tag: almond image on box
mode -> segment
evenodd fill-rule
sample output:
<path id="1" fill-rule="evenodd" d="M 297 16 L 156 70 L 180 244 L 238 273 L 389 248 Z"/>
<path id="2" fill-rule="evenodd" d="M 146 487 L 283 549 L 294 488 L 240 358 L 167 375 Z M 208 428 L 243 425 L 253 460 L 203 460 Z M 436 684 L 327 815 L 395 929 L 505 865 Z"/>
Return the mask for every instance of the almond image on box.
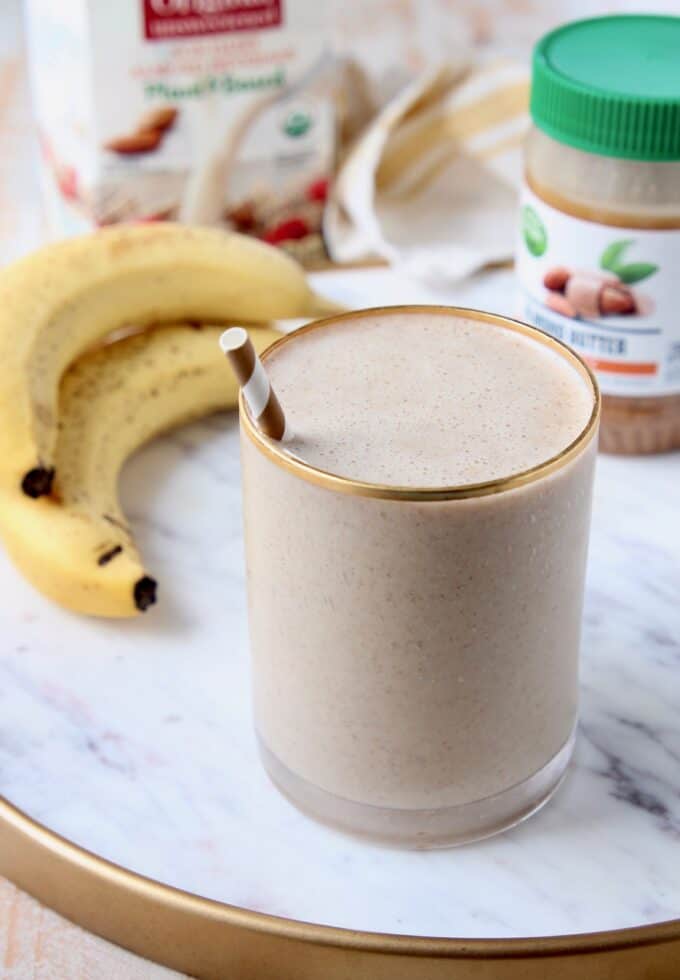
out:
<path id="1" fill-rule="evenodd" d="M 255 235 L 301 256 L 323 250 L 320 232 L 325 193 L 334 164 L 335 131 L 327 5 L 308 0 L 217 0 L 209 4 L 193 0 L 74 0 L 67 4 L 27 0 L 27 36 L 34 106 L 40 133 L 43 184 L 50 227 L 56 238 L 89 231 L 98 226 L 131 221 L 169 220 L 214 225 Z"/>
<path id="2" fill-rule="evenodd" d="M 166 133 L 173 125 L 177 117 L 178 110 L 171 106 L 167 106 L 152 110 L 145 114 L 139 122 L 134 132 L 114 138 L 105 144 L 105 148 L 118 153 L 133 153 L 153 151 L 160 145 Z"/>

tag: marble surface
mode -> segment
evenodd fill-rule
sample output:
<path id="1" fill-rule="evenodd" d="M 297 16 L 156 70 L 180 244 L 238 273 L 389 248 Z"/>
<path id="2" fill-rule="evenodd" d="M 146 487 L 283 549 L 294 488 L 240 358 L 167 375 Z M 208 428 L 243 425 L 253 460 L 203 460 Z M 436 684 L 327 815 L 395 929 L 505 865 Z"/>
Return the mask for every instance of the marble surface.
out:
<path id="1" fill-rule="evenodd" d="M 120 623 L 86 620 L 61 611 L 35 593 L 0 555 L 0 793 L 51 828 L 123 866 L 205 896 L 280 915 L 353 928 L 454 937 L 505 937 L 579 932 L 656 922 L 680 916 L 680 522 L 678 518 L 680 454 L 644 459 L 599 458 L 584 630 L 581 723 L 575 761 L 556 799 L 528 823 L 492 840 L 448 852 L 401 852 L 358 842 L 317 825 L 295 811 L 268 782 L 257 759 L 250 712 L 236 417 L 226 415 L 186 428 L 148 447 L 130 462 L 123 476 L 123 497 L 150 567 L 161 581 L 161 603 L 142 619 Z M 318 276 L 320 288 L 354 306 L 429 300 L 510 309 L 511 275 L 506 271 L 486 274 L 443 296 L 403 280 L 385 269 Z"/>

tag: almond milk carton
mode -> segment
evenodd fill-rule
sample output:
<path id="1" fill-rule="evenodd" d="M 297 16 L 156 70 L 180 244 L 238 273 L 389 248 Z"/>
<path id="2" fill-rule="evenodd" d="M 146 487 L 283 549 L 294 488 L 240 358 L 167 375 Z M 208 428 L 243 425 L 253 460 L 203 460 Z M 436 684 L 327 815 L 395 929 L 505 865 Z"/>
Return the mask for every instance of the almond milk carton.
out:
<path id="1" fill-rule="evenodd" d="M 318 248 L 321 214 L 334 154 L 334 129 L 327 3 L 315 0 L 26 0 L 27 34 L 35 109 L 40 135 L 48 219 L 55 236 L 66 235 L 117 222 L 167 219 L 224 226 L 257 235 L 268 241 L 303 250 Z"/>

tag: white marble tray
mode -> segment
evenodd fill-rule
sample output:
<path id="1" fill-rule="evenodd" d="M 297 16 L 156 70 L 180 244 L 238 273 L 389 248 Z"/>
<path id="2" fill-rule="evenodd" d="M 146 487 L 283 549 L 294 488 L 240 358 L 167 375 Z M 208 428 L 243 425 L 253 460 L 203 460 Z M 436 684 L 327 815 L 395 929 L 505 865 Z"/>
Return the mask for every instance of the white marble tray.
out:
<path id="1" fill-rule="evenodd" d="M 575 761 L 556 798 L 528 823 L 494 839 L 457 850 L 420 853 L 385 849 L 344 837 L 303 817 L 271 787 L 258 761 L 251 724 L 239 494 L 237 423 L 234 415 L 199 423 L 152 445 L 131 462 L 124 476 L 123 496 L 149 564 L 160 580 L 160 604 L 142 619 L 120 623 L 86 620 L 61 611 L 42 599 L 0 557 L 0 793 L 31 816 L 71 840 L 133 871 L 212 899 L 280 916 L 354 929 L 442 937 L 532 937 L 607 930 L 680 918 L 680 521 L 678 517 L 680 455 L 642 459 L 599 458 L 584 633 L 581 725 Z M 399 282 L 387 270 L 325 276 L 326 290 L 354 305 L 429 300 L 508 310 L 509 273 L 495 273 L 444 296 Z"/>

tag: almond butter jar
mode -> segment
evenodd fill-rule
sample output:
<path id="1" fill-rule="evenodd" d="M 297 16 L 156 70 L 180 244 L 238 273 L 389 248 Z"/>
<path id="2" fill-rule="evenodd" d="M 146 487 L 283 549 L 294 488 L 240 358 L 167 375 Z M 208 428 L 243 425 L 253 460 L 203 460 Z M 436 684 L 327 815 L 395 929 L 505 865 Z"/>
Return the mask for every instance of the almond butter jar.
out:
<path id="1" fill-rule="evenodd" d="M 569 344 L 588 362 L 597 376 L 603 396 L 600 448 L 613 453 L 650 453 L 680 448 L 680 17 L 632 15 L 595 18 L 566 24 L 542 38 L 534 50 L 531 105 L 532 127 L 527 138 L 517 266 L 522 318 Z"/>

